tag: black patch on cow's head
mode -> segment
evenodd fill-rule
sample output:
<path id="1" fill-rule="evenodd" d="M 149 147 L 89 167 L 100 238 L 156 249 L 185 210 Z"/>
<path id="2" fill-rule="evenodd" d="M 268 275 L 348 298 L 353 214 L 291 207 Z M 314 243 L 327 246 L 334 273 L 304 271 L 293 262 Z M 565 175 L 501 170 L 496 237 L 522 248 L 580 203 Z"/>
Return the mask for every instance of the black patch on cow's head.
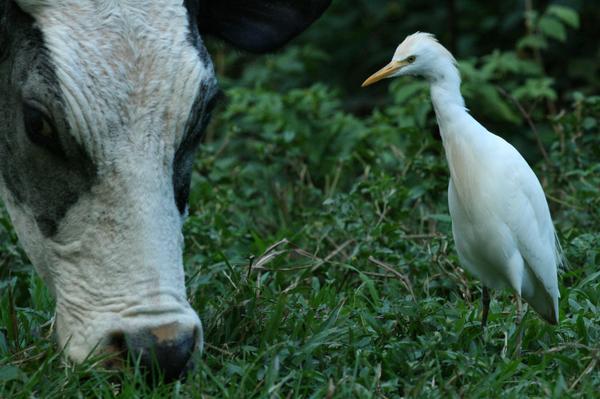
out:
<path id="1" fill-rule="evenodd" d="M 46 236 L 52 236 L 57 233 L 60 222 L 67 212 L 78 200 L 81 195 L 89 190 L 95 181 L 96 170 L 90 158 L 72 137 L 64 112 L 64 103 L 53 65 L 44 44 L 43 34 L 36 26 L 32 18 L 15 6 L 7 6 L 4 1 L 5 16 L 1 40 L 4 57 L 0 59 L 0 153 L 0 172 L 5 185 L 16 203 L 32 213 L 41 232 Z M 40 124 L 41 119 L 52 128 Z"/>
<path id="2" fill-rule="evenodd" d="M 222 97 L 222 93 L 214 82 L 206 82 L 201 88 L 198 96 L 192 108 L 192 112 L 187 124 L 187 129 L 184 139 L 176 152 L 173 164 L 173 185 L 176 205 L 181 215 L 185 213 L 190 190 L 191 178 L 196 150 L 203 136 L 203 134 L 210 120 L 213 110 L 218 102 Z"/>
<path id="3" fill-rule="evenodd" d="M 180 214 L 185 214 L 190 190 L 190 186 L 194 160 L 197 148 L 203 136 L 204 131 L 210 120 L 212 111 L 223 93 L 219 90 L 215 75 L 210 79 L 204 81 L 199 89 L 186 125 L 186 131 L 183 139 L 176 152 L 173 163 L 173 185 L 175 201 Z M 183 0 L 188 14 L 188 40 L 197 51 L 200 60 L 208 69 L 212 70 L 212 61 L 199 33 L 197 19 L 199 4 L 197 0 Z"/>

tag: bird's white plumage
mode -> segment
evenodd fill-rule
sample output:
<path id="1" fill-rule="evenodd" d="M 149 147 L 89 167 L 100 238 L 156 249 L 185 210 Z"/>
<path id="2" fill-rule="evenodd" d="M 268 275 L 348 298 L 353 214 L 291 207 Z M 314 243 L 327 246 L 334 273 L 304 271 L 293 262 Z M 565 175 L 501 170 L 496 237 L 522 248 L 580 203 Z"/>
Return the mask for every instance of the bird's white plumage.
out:
<path id="1" fill-rule="evenodd" d="M 398 48 L 390 64 L 367 80 L 366 85 L 383 78 L 405 75 L 418 75 L 426 77 L 431 85 L 431 95 L 450 171 L 450 179 L 448 193 L 453 233 L 461 265 L 481 280 L 486 287 L 510 289 L 523 298 L 549 323 L 558 323 L 558 300 L 559 296 L 557 272 L 562 259 L 546 199 L 541 184 L 527 163 L 515 148 L 500 137 L 493 134 L 475 120 L 466 109 L 460 91 L 460 78 L 453 56 L 430 34 L 418 33 L 409 36 Z"/>
<path id="2" fill-rule="evenodd" d="M 547 320 L 554 322 L 558 319 L 558 303 L 557 264 L 554 230 L 542 188 L 535 175 L 521 156 L 513 147 L 501 138 L 491 133 L 473 120 L 471 124 L 472 133 L 480 137 L 471 141 L 443 130 L 444 144 L 451 173 L 449 188 L 449 207 L 453 223 L 453 233 L 461 263 L 467 269 L 480 278 L 485 286 L 492 288 L 510 288 L 525 299 L 531 306 Z"/>

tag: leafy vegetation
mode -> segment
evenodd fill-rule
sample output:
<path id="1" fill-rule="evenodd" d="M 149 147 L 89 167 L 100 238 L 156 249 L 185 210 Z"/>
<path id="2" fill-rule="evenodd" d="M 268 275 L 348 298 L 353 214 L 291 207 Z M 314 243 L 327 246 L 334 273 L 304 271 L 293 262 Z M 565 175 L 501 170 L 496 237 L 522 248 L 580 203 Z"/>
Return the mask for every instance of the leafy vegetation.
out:
<path id="1" fill-rule="evenodd" d="M 197 158 L 190 199 L 190 217 L 185 226 L 187 286 L 190 300 L 204 322 L 206 346 L 198 366 L 185 382 L 146 387 L 135 369 L 120 373 L 102 370 L 95 358 L 77 366 L 65 363 L 52 339 L 53 301 L 20 248 L 5 212 L 0 219 L 0 397 L 327 397 L 597 397 L 600 387 L 600 106 L 597 57 L 598 9 L 591 2 L 566 1 L 551 5 L 511 2 L 483 5 L 473 0 L 457 0 L 440 9 L 439 2 L 360 0 L 351 9 L 341 0 L 300 40 L 276 55 L 257 58 L 240 54 L 217 43 L 209 43 L 227 98 L 210 126 Z M 446 193 L 448 173 L 425 83 L 407 78 L 361 92 L 357 87 L 368 74 L 384 64 L 404 35 L 419 29 L 433 31 L 456 52 L 464 79 L 463 92 L 474 115 L 492 130 L 509 140 L 524 154 L 542 181 L 570 267 L 561 274 L 560 326 L 548 326 L 531 311 L 525 315 L 522 356 L 514 357 L 515 307 L 509 292 L 495 292 L 487 330 L 480 330 L 480 285 L 460 269 L 452 240 Z"/>

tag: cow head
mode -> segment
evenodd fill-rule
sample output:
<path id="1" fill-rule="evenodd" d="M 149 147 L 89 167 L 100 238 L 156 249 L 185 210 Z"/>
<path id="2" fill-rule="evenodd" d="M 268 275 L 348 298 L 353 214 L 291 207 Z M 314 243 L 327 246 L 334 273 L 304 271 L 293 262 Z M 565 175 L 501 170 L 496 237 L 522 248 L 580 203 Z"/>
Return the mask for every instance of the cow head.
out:
<path id="1" fill-rule="evenodd" d="M 0 1 L 0 191 L 21 242 L 31 260 L 56 297 L 56 333 L 69 358 L 80 362 L 95 349 L 127 351 L 147 363 L 155 358 L 167 376 L 177 376 L 203 341 L 200 320 L 186 300 L 182 262 L 182 225 L 187 209 L 187 199 L 195 150 L 210 114 L 217 89 L 212 63 L 199 34 L 214 34 L 241 48 L 261 53 L 282 45 L 313 22 L 326 8 L 330 0 L 277 1 L 193 0 L 182 1 L 34 0 Z"/>

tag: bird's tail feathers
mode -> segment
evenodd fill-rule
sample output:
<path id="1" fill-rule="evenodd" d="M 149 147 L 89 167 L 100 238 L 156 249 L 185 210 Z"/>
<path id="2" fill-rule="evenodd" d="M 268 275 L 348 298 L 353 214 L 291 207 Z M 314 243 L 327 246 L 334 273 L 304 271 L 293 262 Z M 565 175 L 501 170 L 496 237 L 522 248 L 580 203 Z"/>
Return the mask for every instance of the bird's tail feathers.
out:
<path id="1" fill-rule="evenodd" d="M 551 324 L 558 324 L 559 318 L 559 303 L 560 293 L 556 281 L 551 278 L 547 281 L 538 277 L 528 264 L 525 264 L 524 272 L 526 273 L 523 280 L 524 284 L 521 288 L 521 296 L 541 317 Z"/>
<path id="2" fill-rule="evenodd" d="M 545 320 L 550 324 L 554 325 L 558 324 L 559 317 L 558 304 L 558 296 L 555 298 L 550 295 L 539 287 L 537 293 L 532 297 L 524 298 L 535 311 Z"/>

